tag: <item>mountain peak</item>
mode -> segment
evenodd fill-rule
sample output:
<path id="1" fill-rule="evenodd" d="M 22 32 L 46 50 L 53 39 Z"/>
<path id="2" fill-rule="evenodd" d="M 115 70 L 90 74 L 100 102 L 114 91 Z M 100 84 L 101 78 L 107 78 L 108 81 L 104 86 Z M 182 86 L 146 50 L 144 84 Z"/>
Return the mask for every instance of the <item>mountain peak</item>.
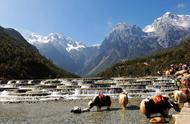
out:
<path id="1" fill-rule="evenodd" d="M 114 26 L 112 31 L 107 35 L 106 39 L 109 39 L 110 35 L 112 37 L 113 35 L 117 37 L 118 39 L 118 36 L 123 39 L 124 38 L 132 36 L 142 37 L 140 36 L 144 35 L 144 33 L 140 27 L 136 25 L 129 25 L 125 23 L 119 23 Z"/>
<path id="2" fill-rule="evenodd" d="M 173 14 L 171 12 L 167 12 L 163 15 L 168 15 Z"/>
<path id="3" fill-rule="evenodd" d="M 42 45 L 50 46 L 56 48 L 58 51 L 63 52 L 61 51 L 65 50 L 68 52 L 75 50 L 73 51 L 79 51 L 81 49 L 86 48 L 86 45 L 81 42 L 76 41 L 69 37 L 64 36 L 64 34 L 62 33 L 50 33 L 50 34 L 45 36 L 39 35 L 35 33 L 29 32 L 31 33 L 24 32 L 26 33 L 23 33 L 28 42 L 34 45 L 39 49 L 40 48 L 44 46 Z"/>
<path id="4" fill-rule="evenodd" d="M 129 25 L 125 23 L 119 23 L 114 26 L 113 27 L 113 28 L 110 34 L 113 33 L 117 33 L 115 32 L 120 33 L 125 33 L 123 32 L 127 33 L 128 31 L 128 34 L 136 34 L 141 35 L 143 33 L 141 28 L 139 26 L 135 25 Z"/>
<path id="5" fill-rule="evenodd" d="M 171 12 L 166 12 L 163 16 L 169 17 L 173 15 Z"/>
<path id="6" fill-rule="evenodd" d="M 163 30 L 168 29 L 169 29 L 170 26 L 180 29 L 185 29 L 190 28 L 190 15 L 177 15 L 170 12 L 166 12 L 165 14 L 158 18 L 154 20 L 154 21 L 151 25 L 147 25 L 143 30 L 143 31 L 148 33 L 151 32 L 155 32 L 160 33 L 158 32 L 163 32 Z"/>
<path id="7" fill-rule="evenodd" d="M 170 12 L 166 12 L 163 16 L 160 17 L 163 19 L 169 19 L 173 20 L 177 20 L 181 17 L 177 17 L 179 16 Z"/>
<path id="8" fill-rule="evenodd" d="M 124 30 L 130 28 L 130 26 L 128 24 L 124 23 L 119 23 L 113 26 L 113 30 Z"/>

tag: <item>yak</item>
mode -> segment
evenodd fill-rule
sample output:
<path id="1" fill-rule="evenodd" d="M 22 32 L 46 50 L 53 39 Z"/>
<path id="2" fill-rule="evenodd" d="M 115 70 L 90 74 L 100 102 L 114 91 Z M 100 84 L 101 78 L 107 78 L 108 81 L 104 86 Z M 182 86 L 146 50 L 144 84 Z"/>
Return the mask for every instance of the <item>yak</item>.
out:
<path id="1" fill-rule="evenodd" d="M 167 117 L 170 109 L 173 108 L 178 112 L 180 112 L 180 109 L 179 104 L 175 103 L 169 99 L 169 97 L 161 95 L 155 95 L 148 99 L 143 99 L 140 104 L 140 112 L 146 115 L 147 118 L 150 118 L 152 114 L 155 114 L 159 113 L 162 115 L 160 116 Z"/>
<path id="2" fill-rule="evenodd" d="M 123 109 L 125 109 L 128 103 L 128 93 L 127 92 L 123 92 L 119 94 L 118 101 L 120 105 L 121 105 Z"/>
<path id="3" fill-rule="evenodd" d="M 110 96 L 102 94 L 100 94 L 96 96 L 92 99 L 94 100 L 92 100 L 88 103 L 89 109 L 90 109 L 95 106 L 97 107 L 97 111 L 100 111 L 101 109 L 101 107 L 107 107 L 108 110 L 110 110 L 111 104 L 111 100 Z"/>

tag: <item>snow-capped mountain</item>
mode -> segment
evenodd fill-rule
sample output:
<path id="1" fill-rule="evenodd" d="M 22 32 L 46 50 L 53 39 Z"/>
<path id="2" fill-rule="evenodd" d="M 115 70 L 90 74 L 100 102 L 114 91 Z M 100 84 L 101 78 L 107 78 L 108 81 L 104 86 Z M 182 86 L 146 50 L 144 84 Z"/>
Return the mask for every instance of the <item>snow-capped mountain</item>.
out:
<path id="1" fill-rule="evenodd" d="M 190 31 L 190 16 L 188 15 L 176 15 L 169 12 L 166 12 L 164 15 L 154 20 L 154 21 L 151 25 L 147 25 L 143 30 L 139 27 L 135 25 L 130 26 L 125 23 L 120 23 L 114 26 L 112 30 L 104 40 L 101 45 L 99 54 L 93 59 L 89 62 L 88 66 L 84 69 L 87 75 L 92 75 L 96 74 L 115 63 L 122 60 L 131 59 L 144 56 L 150 54 L 155 51 L 164 48 L 172 47 L 178 44 L 184 39 L 188 37 L 189 37 Z"/>
<path id="2" fill-rule="evenodd" d="M 167 12 L 165 14 L 158 18 L 154 20 L 152 24 L 148 25 L 143 29 L 136 25 L 129 25 L 125 23 L 119 23 L 114 26 L 110 33 L 106 36 L 101 45 L 87 46 L 81 42 L 78 42 L 66 37 L 60 33 L 52 33 L 46 36 L 36 35 L 38 34 L 30 33 L 26 34 L 22 33 L 27 40 L 32 44 L 36 46 L 40 52 L 48 58 L 49 58 L 55 63 L 68 71 L 72 72 L 76 74 L 85 75 L 94 75 L 110 66 L 115 63 L 122 60 L 131 59 L 144 56 L 150 54 L 155 51 L 165 48 L 172 47 L 180 43 L 184 39 L 190 36 L 190 15 L 177 15 Z"/>
<path id="3" fill-rule="evenodd" d="M 28 42 L 37 47 L 41 54 L 52 60 L 54 63 L 63 68 L 73 73 L 78 74 L 83 66 L 84 66 L 85 62 L 86 61 L 90 59 L 92 55 L 90 54 L 94 53 L 95 56 L 96 54 L 96 52 L 99 48 L 100 47 L 96 45 L 94 46 L 87 46 L 81 42 L 75 41 L 71 38 L 65 36 L 61 33 L 50 33 L 49 35 L 45 36 L 39 35 L 35 33 L 29 32 L 25 32 L 21 31 L 24 36 Z"/>
<path id="4" fill-rule="evenodd" d="M 149 25 L 148 25 L 142 30 L 145 32 L 149 32 L 160 33 L 161 31 L 165 31 L 169 29 L 169 26 L 173 26 L 177 28 L 180 28 L 184 30 L 189 30 L 190 26 L 190 15 L 177 15 L 173 14 L 170 12 L 166 12 L 164 15 L 154 20 L 153 24 Z"/>
<path id="5" fill-rule="evenodd" d="M 147 33 L 151 36 L 155 35 L 160 38 L 158 40 L 158 41 L 161 46 L 165 48 L 175 46 L 173 45 L 179 44 L 180 41 L 184 38 L 185 38 L 184 36 L 189 34 L 190 28 L 190 15 L 177 15 L 173 14 L 170 12 L 166 12 L 164 15 L 154 20 L 154 22 L 150 25 L 148 25 L 142 30 Z"/>
<path id="6" fill-rule="evenodd" d="M 54 46 L 58 49 L 60 50 L 65 49 L 69 52 L 73 50 L 76 50 L 77 51 L 86 47 L 85 45 L 80 42 L 75 41 L 70 38 L 66 38 L 62 33 L 50 33 L 49 35 L 45 36 L 39 35 L 34 33 L 30 33 L 32 34 L 25 35 L 25 37 L 28 41 L 30 43 L 38 47 L 38 46 L 46 44 L 50 44 Z"/>
<path id="7" fill-rule="evenodd" d="M 112 30 L 104 40 L 101 45 L 99 53 L 95 58 L 91 60 L 85 68 L 84 70 L 87 75 L 93 75 L 98 73 L 102 71 L 106 68 L 119 61 L 125 60 L 127 59 L 131 59 L 139 57 L 150 54 L 151 53 L 156 50 L 161 48 L 161 46 L 154 40 L 148 38 L 146 33 L 142 31 L 143 30 L 139 27 L 135 25 L 133 25 L 131 26 L 125 23 L 120 23 L 116 25 L 115 25 Z"/>

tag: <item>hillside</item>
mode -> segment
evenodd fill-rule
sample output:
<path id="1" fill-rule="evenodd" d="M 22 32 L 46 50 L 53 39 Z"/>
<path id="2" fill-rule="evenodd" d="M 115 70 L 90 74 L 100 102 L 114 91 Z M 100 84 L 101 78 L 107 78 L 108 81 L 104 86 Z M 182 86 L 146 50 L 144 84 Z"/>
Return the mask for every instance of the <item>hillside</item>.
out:
<path id="1" fill-rule="evenodd" d="M 107 77 L 126 76 L 130 76 L 135 77 L 139 76 L 156 75 L 158 71 L 162 71 L 168 68 L 170 64 L 176 64 L 190 62 L 190 40 L 186 40 L 179 45 L 173 48 L 164 49 L 149 56 L 142 58 L 126 61 L 121 62 L 114 65 L 110 68 L 98 74 L 98 76 Z"/>
<path id="2" fill-rule="evenodd" d="M 75 76 L 65 71 L 60 69 L 54 65 L 48 60 L 45 57 L 41 56 L 36 48 L 28 43 L 18 32 L 13 29 L 6 29 L 2 27 L 0 27 L 0 74 L 0 78 L 7 79 L 21 79 L 46 78 L 67 77 L 73 77 Z"/>

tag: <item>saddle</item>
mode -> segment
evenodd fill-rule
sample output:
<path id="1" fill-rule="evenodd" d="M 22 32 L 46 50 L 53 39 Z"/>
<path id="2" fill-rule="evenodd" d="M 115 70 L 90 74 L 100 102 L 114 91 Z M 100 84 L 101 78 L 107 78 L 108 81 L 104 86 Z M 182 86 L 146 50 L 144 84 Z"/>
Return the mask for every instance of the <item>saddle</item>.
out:
<path id="1" fill-rule="evenodd" d="M 99 97 L 101 101 L 107 100 L 106 99 L 106 95 L 102 94 L 99 94 Z"/>
<path id="2" fill-rule="evenodd" d="M 160 95 L 155 95 L 157 96 L 153 96 L 152 99 L 153 100 L 155 104 L 162 104 L 166 101 L 165 100 L 164 96 Z"/>
<path id="3" fill-rule="evenodd" d="M 181 90 L 184 94 L 188 95 L 190 93 L 188 89 L 186 88 L 182 88 Z"/>

